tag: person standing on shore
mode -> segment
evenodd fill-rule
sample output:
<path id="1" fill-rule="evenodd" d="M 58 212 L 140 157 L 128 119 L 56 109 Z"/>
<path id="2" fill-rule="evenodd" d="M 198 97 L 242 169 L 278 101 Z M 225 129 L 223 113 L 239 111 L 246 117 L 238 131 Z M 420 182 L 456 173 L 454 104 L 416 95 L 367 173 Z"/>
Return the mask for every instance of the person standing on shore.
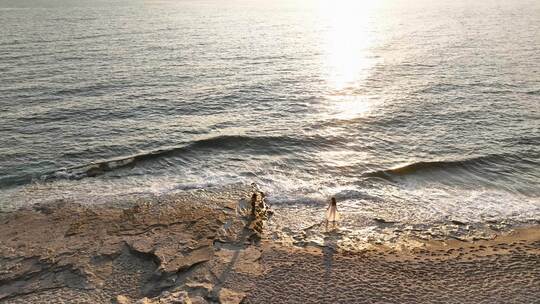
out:
<path id="1" fill-rule="evenodd" d="M 339 222 L 340 216 L 337 210 L 337 203 L 335 197 L 332 197 L 329 205 L 326 212 L 326 217 L 327 223 L 330 222 L 332 222 L 334 226 L 338 220 Z"/>

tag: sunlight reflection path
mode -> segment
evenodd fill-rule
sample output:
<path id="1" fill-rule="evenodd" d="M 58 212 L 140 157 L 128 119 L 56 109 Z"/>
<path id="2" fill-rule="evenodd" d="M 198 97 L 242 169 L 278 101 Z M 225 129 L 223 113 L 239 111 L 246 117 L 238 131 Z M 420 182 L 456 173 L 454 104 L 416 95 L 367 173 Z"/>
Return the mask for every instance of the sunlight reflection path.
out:
<path id="1" fill-rule="evenodd" d="M 324 73 L 328 86 L 327 100 L 329 109 L 327 114 L 338 119 L 352 119 L 370 110 L 370 104 L 366 98 L 355 93 L 369 75 L 376 63 L 376 59 L 371 52 L 374 43 L 373 30 L 373 21 L 377 5 L 377 1 L 333 1 L 321 0 L 319 3 L 322 17 L 325 23 L 325 33 L 322 45 L 324 56 Z"/>

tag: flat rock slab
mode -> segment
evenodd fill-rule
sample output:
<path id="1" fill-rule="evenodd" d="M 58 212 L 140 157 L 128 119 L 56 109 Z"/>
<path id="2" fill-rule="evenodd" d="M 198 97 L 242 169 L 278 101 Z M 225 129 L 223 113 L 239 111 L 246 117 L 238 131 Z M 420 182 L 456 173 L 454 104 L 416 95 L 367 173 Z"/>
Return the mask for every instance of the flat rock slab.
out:
<path id="1" fill-rule="evenodd" d="M 144 295 L 157 296 L 162 290 L 178 288 L 194 274 L 208 278 L 205 263 L 214 259 L 214 240 L 224 241 L 234 240 L 243 232 L 245 224 L 242 218 L 237 216 L 235 210 L 219 207 L 219 201 L 211 204 L 194 203 L 190 204 L 175 200 L 154 205 L 144 203 L 127 208 L 98 207 L 88 208 L 74 204 L 70 205 L 48 206 L 0 214 L 0 276 L 0 299 L 13 301 L 30 297 L 34 294 L 38 297 L 46 290 L 62 290 L 66 288 L 91 289 L 101 295 L 116 301 L 119 294 L 125 297 L 120 300 L 140 298 Z M 223 223 L 227 223 L 227 229 L 223 229 Z M 231 201 L 222 204 L 232 205 Z"/>

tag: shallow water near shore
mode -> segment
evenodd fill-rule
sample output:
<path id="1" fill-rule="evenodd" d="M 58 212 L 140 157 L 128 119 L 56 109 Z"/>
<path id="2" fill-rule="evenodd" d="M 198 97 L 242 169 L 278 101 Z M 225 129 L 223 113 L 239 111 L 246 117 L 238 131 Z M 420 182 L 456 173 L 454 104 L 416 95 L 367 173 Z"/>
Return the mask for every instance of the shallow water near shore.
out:
<path id="1" fill-rule="evenodd" d="M 492 225 L 517 226 L 540 220 L 540 82 L 537 76 L 540 65 L 540 4 L 536 1 L 445 1 L 434 3 L 419 1 L 379 1 L 375 4 L 315 2 L 211 1 L 150 1 L 143 4 L 130 1 L 103 2 L 31 1 L 19 2 L 0 0 L 0 25 L 5 33 L 0 38 L 0 138 L 0 209 L 12 209 L 36 203 L 63 201 L 87 204 L 129 203 L 203 189 L 222 189 L 223 193 L 245 192 L 253 181 L 268 194 L 268 202 L 290 219 L 276 217 L 275 232 L 290 227 L 295 235 L 321 220 L 329 196 L 337 196 L 343 217 L 341 229 L 351 235 L 380 231 L 446 229 L 478 228 Z"/>

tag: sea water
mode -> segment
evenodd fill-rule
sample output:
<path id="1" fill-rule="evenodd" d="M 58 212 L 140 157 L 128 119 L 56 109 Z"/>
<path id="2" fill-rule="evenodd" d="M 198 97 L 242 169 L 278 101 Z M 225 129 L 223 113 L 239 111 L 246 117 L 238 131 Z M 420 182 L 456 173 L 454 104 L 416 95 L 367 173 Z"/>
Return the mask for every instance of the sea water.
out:
<path id="1" fill-rule="evenodd" d="M 0 206 L 4 209 L 61 200 L 89 204 L 153 197 L 200 188 L 247 187 L 254 182 L 268 194 L 268 201 L 276 207 L 297 209 L 299 214 L 321 214 L 328 199 L 335 195 L 344 219 L 350 214 L 414 224 L 455 220 L 466 222 L 506 221 L 518 224 L 540 220 L 540 1 L 416 1 L 326 1 L 236 1 L 134 1 L 0 0 Z"/>

